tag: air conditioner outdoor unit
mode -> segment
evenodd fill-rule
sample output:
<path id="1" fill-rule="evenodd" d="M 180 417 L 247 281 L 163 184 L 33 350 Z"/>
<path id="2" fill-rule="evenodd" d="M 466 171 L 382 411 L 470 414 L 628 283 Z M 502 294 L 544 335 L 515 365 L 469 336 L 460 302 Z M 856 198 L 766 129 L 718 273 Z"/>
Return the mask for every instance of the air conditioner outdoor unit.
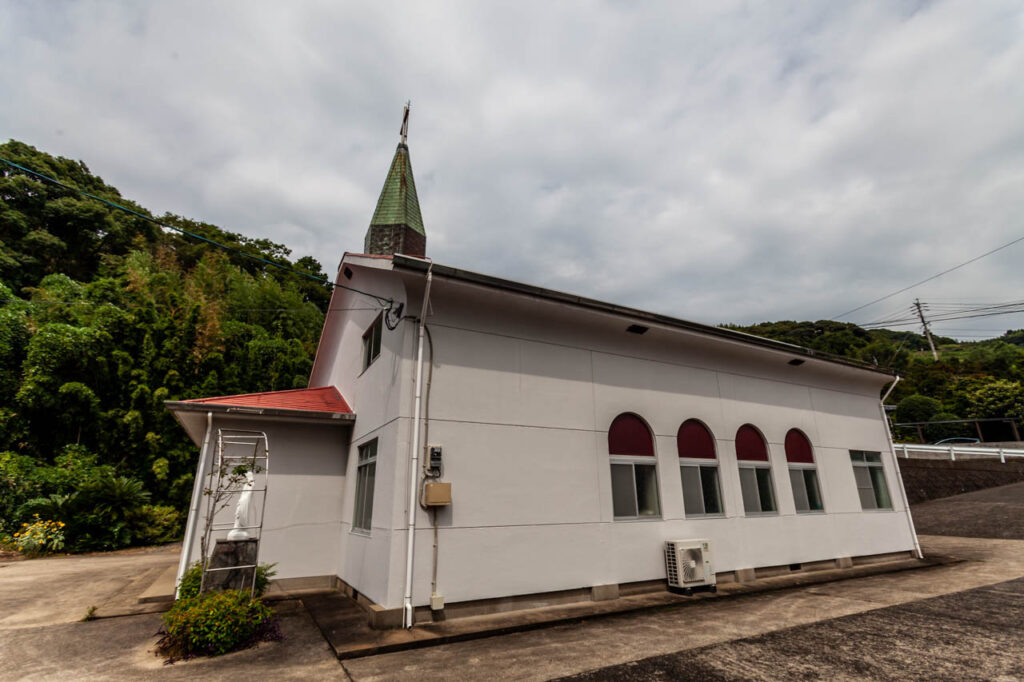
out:
<path id="1" fill-rule="evenodd" d="M 669 588 L 682 591 L 691 595 L 694 588 L 706 588 L 716 592 L 716 581 L 709 540 L 704 539 L 666 541 L 665 548 L 666 571 Z"/>

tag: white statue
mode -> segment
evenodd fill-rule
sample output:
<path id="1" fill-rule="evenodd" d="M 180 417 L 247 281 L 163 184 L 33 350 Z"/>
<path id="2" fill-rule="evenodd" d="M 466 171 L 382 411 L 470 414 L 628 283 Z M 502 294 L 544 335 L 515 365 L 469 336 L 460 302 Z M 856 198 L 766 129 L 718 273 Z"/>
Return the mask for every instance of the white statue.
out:
<path id="1" fill-rule="evenodd" d="M 255 525 L 252 497 L 252 492 L 255 485 L 255 479 L 252 471 L 246 471 L 245 480 L 235 511 L 233 529 L 227 534 L 227 539 L 233 541 L 250 539 L 251 536 L 247 529 Z"/>

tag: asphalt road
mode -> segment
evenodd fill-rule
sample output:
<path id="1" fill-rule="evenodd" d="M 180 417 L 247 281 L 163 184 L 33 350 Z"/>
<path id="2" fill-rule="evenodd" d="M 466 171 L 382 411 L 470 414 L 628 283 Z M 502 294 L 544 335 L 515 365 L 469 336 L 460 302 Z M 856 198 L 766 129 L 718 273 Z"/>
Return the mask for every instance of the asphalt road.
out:
<path id="1" fill-rule="evenodd" d="M 975 589 L 777 631 L 725 643 L 626 663 L 560 679 L 587 682 L 647 680 L 827 680 L 850 679 L 885 680 L 925 680 L 946 679 L 969 680 L 1024 680 L 1024 578 Z"/>

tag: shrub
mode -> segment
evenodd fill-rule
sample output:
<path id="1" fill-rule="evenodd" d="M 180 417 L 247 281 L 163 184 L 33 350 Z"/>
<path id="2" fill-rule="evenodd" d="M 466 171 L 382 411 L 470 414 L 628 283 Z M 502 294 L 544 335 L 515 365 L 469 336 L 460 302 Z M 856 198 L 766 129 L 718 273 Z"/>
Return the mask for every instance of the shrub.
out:
<path id="1" fill-rule="evenodd" d="M 235 590 L 212 592 L 185 599 L 179 599 L 163 617 L 163 627 L 160 632 L 161 637 L 156 646 L 157 655 L 163 656 L 170 662 L 180 659 L 204 655 L 213 656 L 252 646 L 262 641 L 276 641 L 282 638 L 273 610 L 258 599 L 251 599 L 248 593 Z"/>
<path id="2" fill-rule="evenodd" d="M 927 441 L 934 442 L 949 438 L 967 436 L 971 436 L 971 428 L 969 424 L 933 424 L 923 426 L 923 432 Z M 960 418 L 954 414 L 943 412 L 939 412 L 932 416 L 931 421 L 952 421 Z"/>
<path id="3" fill-rule="evenodd" d="M 179 600 L 190 599 L 198 596 L 202 578 L 202 566 L 201 562 L 194 562 L 186 571 L 182 577 L 180 584 Z M 271 580 L 276 573 L 274 569 L 275 564 L 261 564 L 256 568 L 255 589 L 253 593 L 254 598 L 261 598 L 265 593 Z"/>
<path id="4" fill-rule="evenodd" d="M 929 421 L 933 415 L 939 412 L 941 408 L 939 401 L 929 397 L 918 394 L 914 394 L 901 400 L 897 407 L 895 418 L 897 422 L 922 422 Z"/>
<path id="5" fill-rule="evenodd" d="M 130 531 L 135 544 L 159 544 L 171 542 L 181 539 L 183 517 L 180 511 L 171 506 L 153 505 L 147 504 L 128 514 Z"/>
<path id="6" fill-rule="evenodd" d="M 29 556 L 37 556 L 58 551 L 64 548 L 64 522 L 40 519 L 36 513 L 33 523 L 23 523 L 21 530 L 13 534 L 13 541 L 17 550 Z"/>

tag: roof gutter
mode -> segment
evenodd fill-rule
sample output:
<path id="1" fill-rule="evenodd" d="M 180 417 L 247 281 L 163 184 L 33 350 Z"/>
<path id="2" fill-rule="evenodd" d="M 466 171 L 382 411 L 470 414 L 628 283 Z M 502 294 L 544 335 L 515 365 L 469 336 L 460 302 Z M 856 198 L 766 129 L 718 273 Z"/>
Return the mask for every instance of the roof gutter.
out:
<path id="1" fill-rule="evenodd" d="M 241 406 L 222 404 L 181 401 L 169 401 L 164 402 L 165 408 L 173 412 L 214 412 L 242 416 L 256 416 L 290 418 L 312 419 L 326 421 L 334 421 L 344 423 L 354 422 L 357 414 L 351 413 L 332 412 L 249 406 Z"/>

